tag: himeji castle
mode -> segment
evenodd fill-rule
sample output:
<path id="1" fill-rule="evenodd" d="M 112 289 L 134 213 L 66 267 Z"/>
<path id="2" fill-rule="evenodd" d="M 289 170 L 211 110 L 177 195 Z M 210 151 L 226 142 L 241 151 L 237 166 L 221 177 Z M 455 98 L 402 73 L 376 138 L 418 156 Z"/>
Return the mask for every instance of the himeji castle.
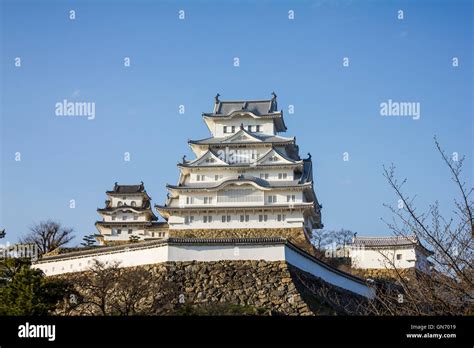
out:
<path id="1" fill-rule="evenodd" d="M 301 244 L 310 239 L 312 230 L 322 228 L 320 207 L 314 189 L 313 174 L 311 156 L 301 159 L 295 137 L 285 137 L 278 134 L 287 131 L 282 111 L 278 110 L 276 93 L 272 93 L 272 99 L 265 100 L 220 101 L 218 93 L 216 97 L 212 113 L 203 113 L 203 119 L 211 134 L 208 138 L 188 142 L 196 157 L 193 161 L 184 159 L 178 165 L 180 173 L 177 185 L 167 185 L 169 195 L 164 205 L 156 205 L 157 210 L 168 222 L 171 236 L 196 236 L 203 235 L 216 237 L 269 236 L 279 236 L 290 237 Z M 187 233 L 172 232 L 172 230 L 187 230 Z M 215 229 L 215 235 L 208 232 Z"/>
<path id="2" fill-rule="evenodd" d="M 311 155 L 301 159 L 295 138 L 279 135 L 287 130 L 282 113 L 277 106 L 277 97 L 274 92 L 269 100 L 221 101 L 217 93 L 212 113 L 201 114 L 211 137 L 188 142 L 196 158 L 188 160 L 184 157 L 178 165 L 179 177 L 176 184 L 167 185 L 168 193 L 165 203 L 154 206 L 165 221 L 158 222 L 151 208 L 151 201 L 142 182 L 138 185 L 116 185 L 107 194 L 106 206 L 97 210 L 103 219 L 95 224 L 101 234 L 97 237 L 103 246 L 44 256 L 33 265 L 50 275 L 88 271 L 94 260 L 108 264 L 117 262 L 122 267 L 190 262 L 197 263 L 208 263 L 209 267 L 215 267 L 215 262 L 230 262 L 235 263 L 251 261 L 256 265 L 283 262 L 335 286 L 368 298 L 374 298 L 374 289 L 363 280 L 333 267 L 318 259 L 310 240 L 313 230 L 322 228 L 320 205 L 315 193 Z"/>

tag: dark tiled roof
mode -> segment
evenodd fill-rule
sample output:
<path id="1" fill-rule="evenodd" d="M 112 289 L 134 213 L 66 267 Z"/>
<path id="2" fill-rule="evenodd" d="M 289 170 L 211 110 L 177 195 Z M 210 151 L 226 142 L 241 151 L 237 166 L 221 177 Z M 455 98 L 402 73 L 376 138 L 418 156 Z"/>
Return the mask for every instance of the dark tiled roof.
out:
<path id="1" fill-rule="evenodd" d="M 156 210 L 171 211 L 185 211 L 220 210 L 218 211 L 227 210 L 238 210 L 242 211 L 249 210 L 274 210 L 289 209 L 290 205 L 288 202 L 287 204 L 257 205 L 250 205 L 212 206 L 207 206 L 203 205 L 199 206 L 194 206 L 182 207 L 162 205 L 155 205 Z M 316 206 L 314 202 L 304 202 L 302 203 L 297 203 L 291 204 L 291 209 L 305 209 Z"/>
<path id="2" fill-rule="evenodd" d="M 149 200 L 144 200 L 144 204 L 142 206 L 138 206 L 124 205 L 113 207 L 109 205 L 104 208 L 100 208 L 96 210 L 99 212 L 110 212 L 118 210 L 126 210 L 145 211 L 150 210 L 151 206 L 151 204 Z"/>
<path id="3" fill-rule="evenodd" d="M 224 182 L 217 184 L 213 182 L 207 183 L 202 183 L 188 184 L 184 186 L 167 185 L 168 188 L 175 189 L 184 189 L 188 188 L 193 189 L 218 189 L 228 184 L 234 183 L 245 182 L 252 182 L 263 188 L 275 188 L 294 187 L 301 186 L 300 180 L 292 180 L 277 182 L 279 181 L 270 182 L 266 180 L 259 178 L 251 176 L 245 175 L 239 175 L 237 178 L 224 181 Z M 309 182 L 305 182 L 307 183 L 302 184 L 309 184 Z"/>
<path id="4" fill-rule="evenodd" d="M 312 163 L 311 159 L 304 159 L 303 162 L 303 171 L 302 175 L 300 179 L 300 183 L 311 182 L 313 181 L 312 164 Z"/>
<path id="5" fill-rule="evenodd" d="M 283 137 L 276 135 L 268 135 L 250 132 L 244 129 L 239 131 L 240 132 L 245 133 L 252 137 L 256 138 L 260 140 L 264 143 L 294 143 L 294 138 L 289 138 Z M 211 137 L 203 139 L 197 140 L 191 140 L 187 143 L 193 144 L 204 145 L 229 144 L 228 140 L 235 136 L 238 133 L 236 133 L 224 138 L 219 138 Z M 233 141 L 233 143 L 245 143 L 254 144 L 257 142 L 242 141 Z"/>
<path id="6" fill-rule="evenodd" d="M 358 237 L 354 238 L 353 245 L 356 246 L 376 247 L 397 246 L 406 246 L 413 245 L 418 243 L 415 238 L 409 238 L 397 236 L 391 236 L 389 237 Z"/>
<path id="7" fill-rule="evenodd" d="M 155 221 L 151 223 L 151 227 L 154 228 L 169 228 L 169 226 L 167 222 L 160 221 L 158 222 L 159 221 Z"/>
<path id="8" fill-rule="evenodd" d="M 152 226 L 152 221 L 129 221 L 117 220 L 115 221 L 96 221 L 95 225 L 98 226 L 118 226 L 116 227 L 125 226 L 144 226 L 142 225 L 148 226 Z"/>
<path id="9" fill-rule="evenodd" d="M 139 193 L 146 192 L 144 188 L 144 186 L 143 182 L 137 185 L 120 185 L 116 182 L 112 191 L 107 191 L 107 193 L 131 194 L 135 193 Z"/>
<path id="10" fill-rule="evenodd" d="M 229 115 L 235 111 L 246 111 L 251 112 L 257 116 L 266 115 L 270 114 L 277 111 L 277 105 L 276 100 L 261 100 L 257 101 L 219 101 L 215 109 L 215 115 Z"/>
<path id="11" fill-rule="evenodd" d="M 178 244 L 263 244 L 269 243 L 286 244 L 286 239 L 281 237 L 275 236 L 276 237 L 237 238 L 175 238 L 169 238 L 168 241 L 169 243 Z"/>
<path id="12" fill-rule="evenodd" d="M 433 254 L 433 252 L 424 247 L 418 239 L 414 236 L 390 236 L 388 237 L 355 237 L 353 241 L 353 246 L 372 248 L 404 247 L 412 246 L 421 248 L 425 253 L 429 254 Z"/>
<path id="13" fill-rule="evenodd" d="M 273 98 L 269 100 L 262 100 L 220 101 L 217 94 L 213 113 L 203 113 L 203 116 L 210 117 L 224 117 L 232 115 L 235 112 L 250 112 L 259 117 L 273 117 L 277 131 L 281 132 L 287 129 L 283 119 L 282 113 L 278 111 L 276 95 L 272 92 Z"/>

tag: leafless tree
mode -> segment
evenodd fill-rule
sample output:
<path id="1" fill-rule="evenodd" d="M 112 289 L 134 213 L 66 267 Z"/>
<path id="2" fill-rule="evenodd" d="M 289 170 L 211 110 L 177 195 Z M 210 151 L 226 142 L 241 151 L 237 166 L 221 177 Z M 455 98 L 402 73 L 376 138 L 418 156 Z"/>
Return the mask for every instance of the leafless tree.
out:
<path id="1" fill-rule="evenodd" d="M 471 196 L 473 188 L 466 185 L 461 178 L 464 157 L 459 159 L 448 156 L 443 150 L 435 137 L 435 145 L 448 169 L 460 197 L 454 199 L 454 210 L 452 216 L 448 218 L 441 215 L 438 202 L 431 204 L 426 212 L 419 212 L 414 203 L 415 197 L 410 197 L 403 192 L 403 187 L 407 179 L 399 182 L 395 175 L 395 167 L 384 168 L 384 175 L 399 199 L 400 204 L 396 207 L 387 205 L 394 215 L 392 222 L 386 222 L 391 231 L 398 236 L 410 238 L 412 235 L 434 253 L 431 258 L 433 264 L 430 274 L 413 270 L 409 271 L 398 269 L 391 258 L 386 259 L 393 276 L 393 281 L 383 283 L 379 288 L 377 299 L 371 303 L 373 313 L 379 314 L 396 315 L 404 314 L 413 315 L 459 315 L 473 313 L 474 294 L 473 279 L 473 202 Z"/>
<path id="2" fill-rule="evenodd" d="M 315 248 L 320 251 L 324 251 L 326 245 L 330 243 L 330 238 L 332 231 L 324 230 L 326 229 L 321 229 L 317 230 L 313 230 L 312 233 L 312 239 L 311 241 Z"/>
<path id="3" fill-rule="evenodd" d="M 114 262 L 107 264 L 95 260 L 87 271 L 69 276 L 69 280 L 75 290 L 74 295 L 64 303 L 60 313 L 67 315 L 139 315 L 166 314 L 170 303 L 177 300 L 177 292 L 175 284 L 167 280 L 165 275 L 156 276 L 149 270 L 138 267 L 122 268 L 118 262 Z"/>
<path id="4" fill-rule="evenodd" d="M 92 266 L 85 272 L 79 273 L 71 276 L 70 280 L 77 292 L 77 297 L 74 297 L 74 301 L 70 301 L 71 306 L 75 312 L 85 315 L 92 315 L 96 314 L 103 315 L 111 315 L 113 312 L 113 307 L 110 302 L 116 286 L 120 271 L 118 261 L 107 265 L 94 259 Z"/>
<path id="5" fill-rule="evenodd" d="M 38 249 L 38 254 L 42 255 L 68 243 L 74 238 L 73 234 L 74 230 L 71 228 L 64 227 L 58 222 L 47 220 L 48 221 L 43 221 L 30 227 L 30 233 L 19 241 L 24 244 L 34 244 Z"/>
<path id="6" fill-rule="evenodd" d="M 330 238 L 331 242 L 336 244 L 337 246 L 344 247 L 348 245 L 352 242 L 352 238 L 354 237 L 354 232 L 343 228 L 337 231 L 332 231 L 330 234 Z"/>

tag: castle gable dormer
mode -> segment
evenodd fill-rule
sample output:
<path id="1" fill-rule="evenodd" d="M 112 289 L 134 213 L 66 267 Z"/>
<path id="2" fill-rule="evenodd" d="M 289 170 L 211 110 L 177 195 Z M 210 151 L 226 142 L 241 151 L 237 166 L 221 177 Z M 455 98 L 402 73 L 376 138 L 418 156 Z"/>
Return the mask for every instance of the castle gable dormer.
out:
<path id="1" fill-rule="evenodd" d="M 227 165 L 227 163 L 219 158 L 213 151 L 209 150 L 206 152 L 200 157 L 193 161 L 192 161 L 185 163 L 189 166 L 193 166 L 197 167 L 202 166 L 211 166 L 215 165 L 218 166 Z"/>
<path id="2" fill-rule="evenodd" d="M 245 130 L 245 129 L 241 128 L 238 132 L 222 141 L 221 143 L 238 143 L 257 142 L 262 142 L 262 139 L 252 134 Z"/>
<path id="3" fill-rule="evenodd" d="M 274 148 L 272 148 L 257 161 L 257 164 L 263 164 L 267 165 L 276 164 L 293 164 L 298 162 L 288 157 L 280 152 Z"/>

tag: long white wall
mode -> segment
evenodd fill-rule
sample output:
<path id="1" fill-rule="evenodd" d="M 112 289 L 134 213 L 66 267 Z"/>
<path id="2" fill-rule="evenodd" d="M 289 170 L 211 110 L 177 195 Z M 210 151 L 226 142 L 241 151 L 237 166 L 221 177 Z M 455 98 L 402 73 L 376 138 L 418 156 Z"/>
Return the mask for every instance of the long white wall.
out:
<path id="1" fill-rule="evenodd" d="M 391 249 L 382 250 L 366 249 L 352 249 L 350 253 L 351 257 L 352 267 L 364 269 L 391 269 L 394 265 L 398 268 L 410 268 L 415 267 L 416 261 L 416 254 L 414 248 L 410 249 L 399 249 L 395 250 Z M 399 259 L 397 259 L 397 255 L 399 255 Z"/>
<path id="2" fill-rule="evenodd" d="M 375 295 L 375 291 L 371 288 L 348 277 L 339 272 L 335 272 L 333 268 L 325 267 L 320 263 L 318 263 L 306 257 L 300 253 L 289 247 L 285 247 L 285 258 L 288 263 L 302 270 L 321 278 L 327 282 L 334 285 L 358 294 L 368 298 L 373 298 Z"/>
<path id="3" fill-rule="evenodd" d="M 127 267 L 160 263 L 170 261 L 174 262 L 183 261 L 196 261 L 205 262 L 227 260 L 253 260 L 276 261 L 285 261 L 298 268 L 324 280 L 329 283 L 366 297 L 373 298 L 374 292 L 371 288 L 358 281 L 354 280 L 351 276 L 347 276 L 336 270 L 324 267 L 320 263 L 282 243 L 272 243 L 266 244 L 233 244 L 229 245 L 183 244 L 171 244 L 165 243 L 112 251 L 87 255 L 69 257 L 65 256 L 55 260 L 42 260 L 37 262 L 32 266 L 40 269 L 48 276 L 88 270 L 94 259 L 104 263 L 120 262 L 120 267 Z"/>

